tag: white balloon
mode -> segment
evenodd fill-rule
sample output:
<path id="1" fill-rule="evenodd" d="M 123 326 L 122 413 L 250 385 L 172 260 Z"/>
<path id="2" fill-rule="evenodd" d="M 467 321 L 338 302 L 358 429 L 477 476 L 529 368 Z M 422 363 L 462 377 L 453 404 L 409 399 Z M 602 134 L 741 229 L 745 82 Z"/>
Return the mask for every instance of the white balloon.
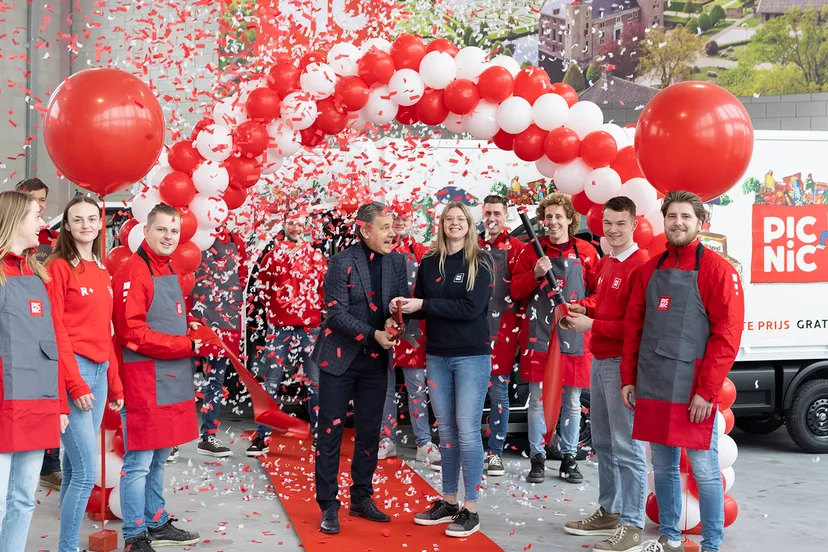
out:
<path id="1" fill-rule="evenodd" d="M 151 188 L 143 191 L 133 198 L 131 210 L 134 218 L 135 218 L 141 223 L 145 223 L 148 215 L 152 208 L 162 202 L 161 198 L 157 189 Z"/>
<path id="2" fill-rule="evenodd" d="M 248 120 L 244 107 L 245 103 L 239 98 L 234 96 L 222 99 L 214 106 L 212 113 L 213 120 L 217 124 L 231 129 Z"/>
<path id="3" fill-rule="evenodd" d="M 446 129 L 456 134 L 461 134 L 466 131 L 466 127 L 468 115 L 460 115 L 450 112 L 443 124 Z"/>
<path id="4" fill-rule="evenodd" d="M 422 98 L 425 88 L 423 80 L 419 73 L 412 69 L 402 69 L 395 72 L 388 83 L 388 89 L 391 95 L 391 99 L 400 106 L 410 106 L 414 105 Z"/>
<path id="5" fill-rule="evenodd" d="M 569 111 L 567 101 L 557 94 L 550 93 L 542 95 L 537 99 L 532 107 L 532 117 L 536 125 L 544 130 L 550 131 L 561 126 L 566 122 Z"/>
<path id="6" fill-rule="evenodd" d="M 131 229 L 128 235 L 127 245 L 131 252 L 135 253 L 138 249 L 142 243 L 145 237 L 144 233 L 145 223 L 140 223 Z"/>
<path id="7" fill-rule="evenodd" d="M 105 484 L 107 488 L 119 487 L 120 479 L 120 474 L 123 464 L 123 459 L 114 452 L 106 452 L 106 480 Z M 95 484 L 102 487 L 101 470 L 97 470 Z"/>
<path id="8" fill-rule="evenodd" d="M 724 435 L 726 428 L 726 422 L 724 417 L 721 412 L 717 410 L 716 413 L 716 427 L 719 435 Z"/>
<path id="9" fill-rule="evenodd" d="M 205 127 L 198 134 L 195 141 L 196 148 L 201 156 L 212 161 L 221 162 L 227 159 L 232 153 L 233 142 L 232 137 L 231 130 L 224 126 L 213 124 Z"/>
<path id="10" fill-rule="evenodd" d="M 216 238 L 213 234 L 214 229 L 212 228 L 199 226 L 191 240 L 202 252 L 212 247 Z"/>
<path id="11" fill-rule="evenodd" d="M 300 85 L 302 90 L 310 95 L 314 100 L 321 100 L 329 97 L 333 94 L 338 78 L 332 68 L 328 64 L 318 63 L 310 63 L 300 77 Z"/>
<path id="12" fill-rule="evenodd" d="M 611 247 L 607 238 L 605 237 L 601 237 L 600 240 L 600 244 L 602 252 L 606 255 L 609 255 L 611 252 Z M 651 491 L 655 492 L 654 491 L 654 487 L 651 487 Z"/>
<path id="13" fill-rule="evenodd" d="M 400 107 L 391 99 L 388 87 L 384 85 L 374 88 L 370 93 L 369 98 L 364 109 L 367 120 L 374 124 L 389 124 L 396 116 Z"/>
<path id="14" fill-rule="evenodd" d="M 616 124 L 610 123 L 605 123 L 598 129 L 609 133 L 614 138 L 618 150 L 632 144 L 625 130 Z"/>
<path id="15" fill-rule="evenodd" d="M 476 82 L 480 75 L 489 65 L 487 61 L 487 53 L 479 47 L 466 47 L 459 50 L 454 59 L 456 64 L 457 70 L 456 77 L 469 80 Z"/>
<path id="16" fill-rule="evenodd" d="M 520 71 L 520 65 L 513 57 L 504 55 L 498 55 L 490 61 L 490 66 L 500 66 L 506 68 L 512 75 L 514 78 Z"/>
<path id="17" fill-rule="evenodd" d="M 725 480 L 725 492 L 729 492 L 732 488 L 735 482 L 735 471 L 733 467 L 729 467 L 722 470 L 722 474 Z"/>
<path id="18" fill-rule="evenodd" d="M 284 157 L 281 157 L 276 149 L 270 149 L 259 158 L 262 165 L 261 175 L 267 175 L 274 174 L 282 165 L 284 161 Z"/>
<path id="19" fill-rule="evenodd" d="M 113 451 L 113 437 L 117 430 L 105 430 L 105 448 L 106 452 Z M 96 436 L 100 439 L 100 433 Z"/>
<path id="20" fill-rule="evenodd" d="M 208 160 L 204 160 L 194 171 L 192 177 L 193 184 L 199 193 L 215 196 L 218 196 L 226 190 L 229 184 L 229 174 L 226 168 L 218 163 Z"/>
<path id="21" fill-rule="evenodd" d="M 694 497 L 685 491 L 681 499 L 682 511 L 679 522 L 679 527 L 683 529 L 685 527 L 689 529 L 694 528 L 701 522 L 700 513 L 700 507 L 698 499 Z"/>
<path id="22" fill-rule="evenodd" d="M 110 510 L 115 517 L 119 519 L 123 517 L 120 500 L 120 485 L 116 485 L 112 490 L 109 495 L 108 504 Z"/>
<path id="23" fill-rule="evenodd" d="M 646 179 L 638 177 L 629 180 L 623 184 L 618 195 L 625 196 L 632 200 L 635 204 L 637 213 L 645 215 L 649 214 L 657 205 L 657 195 L 656 191 L 649 183 Z"/>
<path id="24" fill-rule="evenodd" d="M 336 43 L 329 51 L 327 57 L 327 63 L 338 76 L 356 76 L 358 73 L 357 63 L 361 55 L 359 48 L 348 42 Z"/>
<path id="25" fill-rule="evenodd" d="M 466 129 L 474 138 L 482 140 L 488 140 L 494 137 L 500 129 L 497 120 L 498 105 L 485 100 L 481 100 L 472 112 L 467 116 Z"/>
<path id="26" fill-rule="evenodd" d="M 498 108 L 497 120 L 500 127 L 505 132 L 512 134 L 519 134 L 528 128 L 532 123 L 532 107 L 526 99 L 518 96 L 512 96 L 501 103 Z"/>
<path id="27" fill-rule="evenodd" d="M 560 165 L 554 176 L 554 182 L 557 189 L 562 193 L 570 195 L 574 195 L 583 191 L 585 179 L 592 169 L 582 161 L 580 157 L 570 162 Z"/>
<path id="28" fill-rule="evenodd" d="M 364 42 L 360 49 L 361 56 L 365 54 L 372 48 L 370 47 L 375 47 L 380 50 L 386 53 L 390 54 L 392 45 L 390 41 L 380 38 L 373 38 Z"/>
<path id="29" fill-rule="evenodd" d="M 734 440 L 728 435 L 718 435 L 718 452 L 720 469 L 723 470 L 732 466 L 735 462 L 738 456 L 738 448 Z"/>
<path id="30" fill-rule="evenodd" d="M 622 185 L 620 177 L 616 171 L 607 167 L 602 167 L 591 171 L 584 180 L 584 191 L 587 197 L 594 203 L 601 205 L 610 199 L 618 195 Z"/>
<path id="31" fill-rule="evenodd" d="M 307 129 L 315 122 L 318 112 L 316 104 L 313 100 L 310 95 L 306 93 L 294 92 L 286 96 L 281 103 L 281 112 L 282 120 L 293 129 L 298 131 Z"/>
<path id="32" fill-rule="evenodd" d="M 146 179 L 149 188 L 157 190 L 161 182 L 165 176 L 173 172 L 173 169 L 167 165 L 161 165 L 159 164 L 154 167 L 147 176 Z"/>
<path id="33" fill-rule="evenodd" d="M 268 134 L 271 139 L 271 144 L 273 147 L 269 150 L 280 156 L 285 157 L 289 157 L 298 151 L 301 147 L 301 134 L 292 128 L 281 119 L 277 119 L 270 123 L 267 127 Z"/>
<path id="34" fill-rule="evenodd" d="M 421 62 L 419 70 L 420 74 L 425 85 L 430 88 L 443 90 L 457 77 L 457 65 L 454 58 L 449 54 L 445 52 L 432 51 L 424 56 Z"/>
<path id="35" fill-rule="evenodd" d="M 663 203 L 663 199 L 657 199 L 652 209 L 645 213 L 645 217 L 650 222 L 653 227 L 653 235 L 656 236 L 664 233 L 664 218 L 661 209 Z"/>
<path id="36" fill-rule="evenodd" d="M 541 174 L 542 175 L 548 178 L 554 178 L 556 172 L 560 165 L 552 161 L 544 154 L 536 163 L 536 167 Z"/>
<path id="37" fill-rule="evenodd" d="M 569 111 L 565 126 L 573 130 L 582 139 L 591 132 L 599 129 L 603 123 L 603 114 L 599 106 L 592 102 L 586 101 L 579 101 L 569 109 Z"/>
<path id="38" fill-rule="evenodd" d="M 189 206 L 190 211 L 195 215 L 198 222 L 199 228 L 209 228 L 213 229 L 224 223 L 229 215 L 227 206 L 223 199 L 215 197 L 211 197 L 204 194 L 198 193 L 191 202 Z"/>

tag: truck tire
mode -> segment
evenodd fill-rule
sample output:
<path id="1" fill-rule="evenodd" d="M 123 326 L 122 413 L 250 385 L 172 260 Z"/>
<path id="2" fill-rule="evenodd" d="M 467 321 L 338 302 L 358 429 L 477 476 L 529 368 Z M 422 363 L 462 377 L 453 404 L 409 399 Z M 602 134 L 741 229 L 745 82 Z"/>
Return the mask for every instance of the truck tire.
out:
<path id="1" fill-rule="evenodd" d="M 784 419 L 780 413 L 775 413 L 768 416 L 760 417 L 736 418 L 735 423 L 736 427 L 747 433 L 760 435 L 769 434 L 775 431 L 783 425 Z"/>
<path id="2" fill-rule="evenodd" d="M 804 383 L 796 390 L 792 405 L 787 414 L 787 429 L 794 442 L 807 453 L 828 453 L 828 379 L 819 379 Z"/>

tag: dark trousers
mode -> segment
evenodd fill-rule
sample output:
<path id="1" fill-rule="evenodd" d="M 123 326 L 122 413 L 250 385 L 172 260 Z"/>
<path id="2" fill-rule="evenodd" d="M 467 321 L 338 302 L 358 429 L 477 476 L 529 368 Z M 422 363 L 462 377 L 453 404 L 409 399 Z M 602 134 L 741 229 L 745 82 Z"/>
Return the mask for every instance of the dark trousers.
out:
<path id="1" fill-rule="evenodd" d="M 41 476 L 46 476 L 54 473 L 61 472 L 61 467 L 59 454 L 61 448 L 57 447 L 52 449 L 47 449 L 44 454 L 44 459 L 41 471 Z"/>
<path id="2" fill-rule="evenodd" d="M 323 511 L 329 508 L 339 508 L 340 503 L 337 499 L 340 451 L 349 401 L 353 399 L 356 435 L 351 470 L 353 484 L 350 488 L 350 497 L 352 504 L 373 496 L 372 478 L 377 465 L 378 445 L 389 372 L 387 354 L 381 354 L 375 359 L 368 354 L 360 353 L 347 370 L 339 377 L 320 370 L 318 436 L 316 466 L 316 485 L 317 501 Z"/>

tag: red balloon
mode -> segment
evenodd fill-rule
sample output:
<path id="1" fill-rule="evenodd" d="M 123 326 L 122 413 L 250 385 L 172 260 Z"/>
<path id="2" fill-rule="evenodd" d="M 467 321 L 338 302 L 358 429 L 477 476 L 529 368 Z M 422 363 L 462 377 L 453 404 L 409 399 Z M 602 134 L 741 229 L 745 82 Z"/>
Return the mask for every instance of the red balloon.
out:
<path id="1" fill-rule="evenodd" d="M 582 215 L 587 215 L 593 207 L 598 205 L 590 200 L 583 191 L 579 193 L 572 196 L 571 201 L 576 211 Z"/>
<path id="2" fill-rule="evenodd" d="M 179 276 L 179 283 L 182 289 L 183 296 L 188 296 L 194 288 L 195 284 L 195 278 L 194 273 L 190 272 L 191 273 L 181 274 Z"/>
<path id="3" fill-rule="evenodd" d="M 472 81 L 465 79 L 456 79 L 449 84 L 444 91 L 443 100 L 449 111 L 461 115 L 469 114 L 478 104 L 480 100 L 480 95 L 475 85 Z"/>
<path id="4" fill-rule="evenodd" d="M 233 132 L 233 142 L 243 156 L 252 157 L 257 157 L 263 153 L 269 144 L 270 139 L 265 125 L 255 121 L 245 121 L 238 126 Z"/>
<path id="5" fill-rule="evenodd" d="M 591 233 L 602 238 L 604 236 L 603 225 L 603 206 L 597 204 L 590 208 L 586 216 L 586 224 Z"/>
<path id="6" fill-rule="evenodd" d="M 299 65 L 300 72 L 305 70 L 310 63 L 316 63 L 327 64 L 327 55 L 319 51 L 310 51 L 301 58 Z"/>
<path id="7" fill-rule="evenodd" d="M 681 190 L 693 192 L 706 202 L 714 199 L 733 187 L 744 174 L 752 157 L 754 138 L 751 120 L 742 103 L 730 92 L 712 83 L 691 81 L 678 83 L 661 91 L 646 105 L 637 123 L 635 138 L 635 151 L 643 174 L 653 187 L 664 193 Z"/>
<path id="8" fill-rule="evenodd" d="M 344 76 L 338 81 L 335 87 L 334 98 L 342 107 L 348 111 L 358 111 L 364 107 L 369 99 L 370 89 L 363 80 L 355 76 Z"/>
<path id="9" fill-rule="evenodd" d="M 202 257 L 200 249 L 190 240 L 185 242 L 180 242 L 178 246 L 173 253 L 171 257 L 171 261 L 173 266 L 178 273 L 183 274 L 194 272 L 201 263 Z"/>
<path id="10" fill-rule="evenodd" d="M 165 122 L 161 107 L 155 95 L 146 84 L 133 75 L 115 68 L 106 67 L 83 70 L 70 76 L 60 84 L 51 96 L 43 122 L 43 132 L 46 148 L 57 170 L 68 179 L 83 188 L 100 195 L 116 192 L 142 179 L 154 165 L 162 151 L 165 133 Z"/>
<path id="11" fill-rule="evenodd" d="M 198 228 L 198 222 L 195 214 L 186 208 L 177 208 L 181 218 L 180 239 L 180 243 L 189 241 L 195 234 Z"/>
<path id="12" fill-rule="evenodd" d="M 580 150 L 580 156 L 587 165 L 594 168 L 606 167 L 610 165 L 617 155 L 617 145 L 615 140 L 608 132 L 597 130 L 586 135 L 581 143 Z"/>
<path id="13" fill-rule="evenodd" d="M 559 127 L 549 132 L 544 141 L 544 151 L 547 157 L 552 161 L 560 164 L 572 161 L 579 156 L 581 147 L 581 142 L 576 132 L 566 127 Z"/>
<path id="14" fill-rule="evenodd" d="M 548 75 L 541 67 L 530 66 L 522 69 L 515 78 L 514 87 L 514 95 L 525 98 L 530 104 L 534 104 L 537 98 L 551 90 L 551 83 Z"/>
<path id="15" fill-rule="evenodd" d="M 560 95 L 566 102 L 570 108 L 578 102 L 578 95 L 573 87 L 565 83 L 560 82 L 551 84 L 551 92 Z"/>
<path id="16" fill-rule="evenodd" d="M 317 102 L 318 117 L 313 125 L 319 130 L 328 135 L 335 135 L 341 132 L 346 128 L 348 121 L 348 117 L 346 112 L 338 108 L 333 98 L 326 98 Z"/>
<path id="17" fill-rule="evenodd" d="M 196 138 L 201 130 L 206 127 L 210 125 L 215 124 L 215 121 L 210 117 L 205 117 L 198 122 L 194 127 L 191 133 L 190 140 L 194 142 Z"/>
<path id="18" fill-rule="evenodd" d="M 226 204 L 229 210 L 233 210 L 242 206 L 248 197 L 248 193 L 246 188 L 231 185 L 227 188 L 222 197 Z"/>
<path id="19" fill-rule="evenodd" d="M 420 100 L 415 105 L 418 119 L 425 124 L 431 126 L 437 125 L 445 121 L 448 115 L 449 111 L 443 100 L 444 95 L 442 90 L 427 89 Z"/>
<path id="20" fill-rule="evenodd" d="M 102 422 L 102 428 L 105 430 L 120 430 L 122 426 L 122 420 L 119 412 L 112 411 L 108 408 L 104 408 L 104 416 Z"/>
<path id="21" fill-rule="evenodd" d="M 680 463 L 679 470 L 681 474 L 690 474 L 692 470 L 692 466 L 690 462 L 689 457 L 685 448 L 682 448 L 680 452 Z"/>
<path id="22" fill-rule="evenodd" d="M 121 245 L 110 250 L 107 255 L 106 264 L 107 269 L 111 275 L 114 275 L 125 261 L 130 258 L 132 254 L 127 245 Z M 127 243 L 126 241 L 121 243 Z"/>
<path id="23" fill-rule="evenodd" d="M 125 453 L 125 449 L 123 435 L 123 431 L 116 431 L 113 435 L 112 442 L 113 450 L 118 456 L 122 457 Z"/>
<path id="24" fill-rule="evenodd" d="M 666 249 L 667 243 L 666 234 L 663 233 L 656 236 L 654 236 L 647 250 L 649 257 L 652 258 L 663 254 Z"/>
<path id="25" fill-rule="evenodd" d="M 645 510 L 648 518 L 657 524 L 659 521 L 659 511 L 657 499 L 655 493 L 650 493 L 647 498 L 646 503 Z"/>
<path id="26" fill-rule="evenodd" d="M 735 418 L 731 408 L 727 408 L 723 410 L 720 410 L 725 420 L 725 429 L 724 433 L 729 434 L 732 430 L 734 426 L 735 422 Z"/>
<path id="27" fill-rule="evenodd" d="M 175 207 L 184 207 L 188 205 L 195 196 L 196 190 L 192 180 L 188 175 L 182 172 L 175 171 L 166 175 L 162 180 L 159 186 L 159 190 L 162 200 L 169 205 Z"/>
<path id="28" fill-rule="evenodd" d="M 100 513 L 103 502 L 106 498 L 106 490 L 97 485 L 94 485 L 87 503 L 85 511 L 91 513 Z"/>
<path id="29" fill-rule="evenodd" d="M 291 64 L 286 62 L 279 62 L 272 67 L 269 72 L 266 80 L 269 88 L 277 93 L 282 100 L 289 94 L 295 91 L 299 88 L 299 80 L 301 72 L 298 68 Z"/>
<path id="30" fill-rule="evenodd" d="M 725 492 L 724 499 L 724 527 L 728 527 L 733 524 L 738 516 L 738 507 L 737 503 L 734 498 Z"/>
<path id="31" fill-rule="evenodd" d="M 375 47 L 371 47 L 357 62 L 358 72 L 358 76 L 369 86 L 376 84 L 387 84 L 395 71 L 394 61 L 390 55 Z"/>
<path id="32" fill-rule="evenodd" d="M 544 142 L 548 132 L 533 124 L 527 129 L 516 136 L 513 142 L 513 150 L 518 158 L 525 161 L 536 161 L 544 155 Z"/>
<path id="33" fill-rule="evenodd" d="M 184 140 L 174 144 L 168 151 L 168 163 L 173 170 L 181 172 L 191 176 L 195 169 L 204 159 L 193 145 L 192 140 Z"/>
<path id="34" fill-rule="evenodd" d="M 478 87 L 481 97 L 486 100 L 493 103 L 499 104 L 511 96 L 514 90 L 515 80 L 507 68 L 499 66 L 492 66 L 482 72 L 478 81 Z"/>
<path id="35" fill-rule="evenodd" d="M 422 59 L 426 53 L 426 48 L 420 36 L 406 34 L 401 35 L 393 42 L 390 54 L 397 69 L 411 69 L 418 71 Z"/>
<path id="36" fill-rule="evenodd" d="M 638 224 L 633 236 L 635 243 L 637 243 L 640 249 L 647 249 L 650 244 L 653 240 L 653 228 L 651 224 L 642 214 L 636 217 Z"/>
<path id="37" fill-rule="evenodd" d="M 406 125 L 410 125 L 415 124 L 419 121 L 416 110 L 416 106 L 400 106 L 397 113 L 395 119 L 402 124 Z"/>
<path id="38" fill-rule="evenodd" d="M 280 116 L 280 99 L 278 94 L 269 88 L 258 88 L 251 91 L 245 105 L 248 116 L 252 119 L 263 121 L 270 121 Z"/>
<path id="39" fill-rule="evenodd" d="M 729 378 L 725 378 L 721 389 L 718 395 L 718 408 L 721 410 L 730 408 L 735 403 L 737 391 L 735 386 Z"/>
<path id="40" fill-rule="evenodd" d="M 513 147 L 514 140 L 516 135 L 507 133 L 501 129 L 493 138 L 492 140 L 495 145 L 502 150 L 507 151 L 511 151 Z"/>
<path id="41" fill-rule="evenodd" d="M 230 180 L 230 185 L 243 188 L 249 188 L 255 185 L 261 177 L 261 166 L 259 162 L 254 159 L 245 157 L 230 157 L 225 161 L 223 165 L 228 172 Z"/>
<path id="42" fill-rule="evenodd" d="M 618 173 L 623 183 L 633 178 L 644 177 L 639 167 L 637 159 L 635 155 L 635 151 L 633 146 L 627 146 L 617 151 L 616 157 L 609 166 Z"/>
<path id="43" fill-rule="evenodd" d="M 119 241 L 121 245 L 126 245 L 128 242 L 128 237 L 129 233 L 133 228 L 139 224 L 138 219 L 130 218 L 124 222 L 121 226 L 119 230 Z M 110 273 L 114 275 L 114 271 Z"/>
<path id="44" fill-rule="evenodd" d="M 431 41 L 427 46 L 426 51 L 428 53 L 435 51 L 449 53 L 452 57 L 456 56 L 459 50 L 456 45 L 447 39 L 443 38 L 439 38 Z"/>
<path id="45" fill-rule="evenodd" d="M 325 135 L 322 131 L 313 126 L 300 132 L 301 140 L 302 145 L 309 147 L 316 147 L 324 141 Z"/>

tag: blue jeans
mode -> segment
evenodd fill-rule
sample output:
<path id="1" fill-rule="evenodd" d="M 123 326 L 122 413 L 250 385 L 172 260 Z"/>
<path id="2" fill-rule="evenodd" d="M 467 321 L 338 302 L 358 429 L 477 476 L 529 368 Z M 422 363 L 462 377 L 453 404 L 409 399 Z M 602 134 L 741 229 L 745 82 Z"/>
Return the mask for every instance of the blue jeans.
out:
<path id="1" fill-rule="evenodd" d="M 44 453 L 43 466 L 42 464 L 40 475 L 43 476 L 47 476 L 61 471 L 60 447 L 56 447 L 52 449 L 47 449 Z"/>
<path id="2" fill-rule="evenodd" d="M 606 512 L 616 514 L 620 512 L 620 523 L 644 528 L 645 503 L 647 492 L 647 462 L 644 442 L 632 439 L 634 413 L 625 407 L 621 396 L 620 357 L 602 359 L 593 358 L 591 376 L 590 420 L 593 446 L 598 456 L 599 502 Z"/>
<path id="3" fill-rule="evenodd" d="M 442 492 L 449 495 L 458 494 L 461 462 L 463 474 L 466 501 L 476 501 L 483 474 L 484 454 L 480 429 L 483 409 L 491 372 L 491 355 L 456 357 L 446 357 L 427 355 L 429 393 L 439 429 L 442 464 Z"/>
<path id="4" fill-rule="evenodd" d="M 490 379 L 490 385 L 488 389 L 488 393 L 490 404 L 489 424 L 490 428 L 490 434 L 488 438 L 488 451 L 501 455 L 503 454 L 505 442 L 508 430 L 508 424 L 510 411 L 509 406 L 508 388 L 509 388 L 509 376 L 492 375 Z"/>
<path id="5" fill-rule="evenodd" d="M 724 536 L 724 493 L 718 455 L 718 440 L 717 421 L 715 421 L 709 450 L 686 449 L 692 469 L 693 475 L 697 482 L 700 513 L 702 526 L 702 547 L 712 552 L 719 552 L 719 548 Z M 654 473 L 654 481 L 656 497 L 659 505 L 660 534 L 671 540 L 677 541 L 681 539 L 679 524 L 681 511 L 683 507 L 679 466 L 680 462 L 680 448 L 650 443 Z"/>
<path id="6" fill-rule="evenodd" d="M 265 378 L 265 388 L 274 399 L 278 399 L 283 382 L 285 368 L 290 368 L 290 373 L 295 370 L 297 379 L 304 377 L 308 379 L 308 410 L 312 430 L 315 436 L 318 422 L 319 386 L 319 367 L 309 358 L 318 334 L 318 328 L 294 327 L 272 327 L 268 330 L 270 339 L 266 348 L 268 352 L 267 356 L 270 361 Z M 257 424 L 258 436 L 262 438 L 269 434 L 271 428 Z"/>
<path id="7" fill-rule="evenodd" d="M 416 368 L 402 367 L 406 387 L 408 395 L 408 409 L 410 419 L 415 436 L 417 446 L 422 446 L 431 442 L 427 399 L 426 368 Z M 390 438 L 395 443 L 398 423 L 397 416 L 398 399 L 395 390 L 396 375 L 392 372 L 389 376 L 383 414 L 383 423 L 380 435 L 381 438 Z"/>
<path id="8" fill-rule="evenodd" d="M 204 377 L 206 381 L 203 390 L 204 395 L 201 412 L 202 416 L 201 433 L 202 440 L 206 440 L 209 435 L 215 435 L 218 428 L 216 423 L 224 395 L 223 391 L 226 371 L 230 364 L 229 360 L 225 358 L 208 358 L 205 357 L 201 358 Z"/>
<path id="9" fill-rule="evenodd" d="M 80 355 L 75 355 L 81 376 L 95 397 L 92 411 L 82 411 L 70 400 L 69 424 L 62 438 L 64 450 L 63 463 L 63 476 L 60 497 L 60 529 L 59 552 L 75 552 L 79 549 L 80 530 L 88 500 L 96 480 L 99 466 L 97 435 L 100 428 L 107 402 L 108 382 L 107 378 L 108 362 L 96 363 Z M 118 482 L 108 482 L 109 485 Z"/>
<path id="10" fill-rule="evenodd" d="M 43 449 L 39 450 L 7 453 L 0 453 L 0 552 L 19 552 L 25 550 L 30 523 L 35 506 L 35 499 L 44 453 Z"/>
<path id="11" fill-rule="evenodd" d="M 122 475 L 120 483 L 120 499 L 123 518 L 123 526 L 122 530 L 124 539 L 132 538 L 145 533 L 147 529 L 159 527 L 167 522 L 168 516 L 163 495 L 165 465 L 172 449 L 168 448 L 149 450 L 131 451 L 128 447 L 126 420 L 126 411 L 122 410 L 123 429 L 125 453 L 123 459 Z"/>
<path id="12" fill-rule="evenodd" d="M 580 401 L 581 387 L 563 386 L 562 404 L 559 425 L 559 431 L 562 454 L 570 454 L 574 456 L 577 452 L 580 432 L 581 404 Z M 541 382 L 530 382 L 530 396 L 528 418 L 528 438 L 530 446 L 530 456 L 537 454 L 545 454 L 545 444 L 543 436 L 546 432 L 546 427 L 543 410 Z"/>

